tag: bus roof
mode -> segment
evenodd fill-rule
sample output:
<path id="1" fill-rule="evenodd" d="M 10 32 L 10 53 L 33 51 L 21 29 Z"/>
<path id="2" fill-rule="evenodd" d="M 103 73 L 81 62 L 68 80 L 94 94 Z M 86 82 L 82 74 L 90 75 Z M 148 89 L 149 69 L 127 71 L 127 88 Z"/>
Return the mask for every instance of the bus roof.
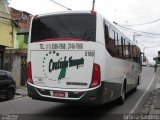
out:
<path id="1" fill-rule="evenodd" d="M 37 17 L 41 17 L 46 16 L 55 15 L 58 14 L 56 15 L 61 14 L 68 14 L 81 13 L 86 13 L 97 14 L 97 12 L 95 11 L 90 10 L 92 11 L 67 11 L 55 12 L 47 13 L 34 15 L 34 18 L 36 16 Z"/>

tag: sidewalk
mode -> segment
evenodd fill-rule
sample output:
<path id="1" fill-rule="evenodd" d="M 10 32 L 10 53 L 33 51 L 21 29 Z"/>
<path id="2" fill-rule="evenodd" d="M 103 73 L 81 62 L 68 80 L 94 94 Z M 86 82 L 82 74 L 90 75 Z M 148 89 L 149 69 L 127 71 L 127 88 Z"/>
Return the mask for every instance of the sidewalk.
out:
<path id="1" fill-rule="evenodd" d="M 160 67 L 158 67 L 155 78 L 157 82 L 156 83 L 155 90 L 155 94 L 153 102 L 153 107 L 150 111 L 150 114 L 160 114 Z"/>
<path id="2" fill-rule="evenodd" d="M 25 87 L 21 87 L 17 89 L 16 88 L 15 98 L 17 98 L 24 97 L 28 95 L 27 88 Z"/>
<path id="3" fill-rule="evenodd" d="M 159 69 L 157 69 L 153 83 L 153 86 L 151 86 L 151 91 L 148 92 L 148 97 L 146 102 L 144 102 L 144 104 L 143 109 L 140 110 L 140 114 L 145 115 L 155 115 L 153 114 L 158 115 L 160 115 L 160 67 L 157 68 Z"/>

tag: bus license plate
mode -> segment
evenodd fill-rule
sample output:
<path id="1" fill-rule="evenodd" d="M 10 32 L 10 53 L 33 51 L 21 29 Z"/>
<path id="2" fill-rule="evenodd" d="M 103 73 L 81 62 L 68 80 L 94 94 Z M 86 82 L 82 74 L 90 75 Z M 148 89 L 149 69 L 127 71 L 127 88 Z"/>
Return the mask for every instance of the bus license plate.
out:
<path id="1" fill-rule="evenodd" d="M 61 91 L 53 91 L 53 96 L 56 97 L 65 97 L 66 95 L 66 93 Z"/>

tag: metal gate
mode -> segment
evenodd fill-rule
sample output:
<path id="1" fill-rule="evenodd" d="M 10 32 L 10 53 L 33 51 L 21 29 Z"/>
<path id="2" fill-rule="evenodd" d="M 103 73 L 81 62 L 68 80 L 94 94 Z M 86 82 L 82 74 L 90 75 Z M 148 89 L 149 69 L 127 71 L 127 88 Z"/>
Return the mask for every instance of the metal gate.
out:
<path id="1" fill-rule="evenodd" d="M 25 86 L 26 85 L 27 77 L 27 57 L 28 56 L 25 55 L 21 56 L 21 86 Z"/>

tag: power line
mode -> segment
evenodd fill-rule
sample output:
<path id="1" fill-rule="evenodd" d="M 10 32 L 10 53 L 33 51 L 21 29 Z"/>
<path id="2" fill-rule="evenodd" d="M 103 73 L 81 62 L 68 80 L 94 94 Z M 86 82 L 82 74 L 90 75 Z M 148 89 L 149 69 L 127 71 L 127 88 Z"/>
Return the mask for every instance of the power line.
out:
<path id="1" fill-rule="evenodd" d="M 52 2 L 53 2 L 58 5 L 68 10 L 72 10 L 71 9 L 57 2 L 53 0 L 49 0 Z"/>
<path id="2" fill-rule="evenodd" d="M 157 46 L 158 45 L 159 47 L 160 43 L 158 42 L 152 42 L 152 43 L 148 41 L 146 41 L 145 44 L 151 44 L 149 45 L 153 44 L 151 45 Z M 143 41 L 139 41 L 138 43 L 145 43 Z"/>
<path id="3" fill-rule="evenodd" d="M 159 19 L 153 20 L 154 21 L 144 23 L 132 25 L 128 25 L 126 26 L 133 27 L 145 25 L 151 24 L 156 22 L 160 21 L 160 17 Z"/>
<path id="4" fill-rule="evenodd" d="M 160 35 L 160 34 L 147 32 L 136 30 L 126 27 L 122 26 L 115 22 L 113 22 L 114 24 L 122 28 L 126 29 L 137 32 L 145 34 L 156 35 Z"/>
<path id="5" fill-rule="evenodd" d="M 159 47 L 160 45 L 155 45 L 157 46 L 147 47 L 148 48 L 152 48 Z"/>
<path id="6" fill-rule="evenodd" d="M 135 31 L 132 31 L 124 28 L 120 28 L 124 31 L 125 31 L 126 34 L 130 35 L 134 35 L 135 33 Z M 154 36 L 156 35 L 152 36 L 154 35 L 145 34 L 141 34 L 141 36 L 149 38 L 160 38 L 160 36 Z"/>
<path id="7" fill-rule="evenodd" d="M 154 35 L 150 36 L 145 34 L 141 35 L 144 37 L 151 38 L 160 38 L 160 36 L 152 36 Z"/>

